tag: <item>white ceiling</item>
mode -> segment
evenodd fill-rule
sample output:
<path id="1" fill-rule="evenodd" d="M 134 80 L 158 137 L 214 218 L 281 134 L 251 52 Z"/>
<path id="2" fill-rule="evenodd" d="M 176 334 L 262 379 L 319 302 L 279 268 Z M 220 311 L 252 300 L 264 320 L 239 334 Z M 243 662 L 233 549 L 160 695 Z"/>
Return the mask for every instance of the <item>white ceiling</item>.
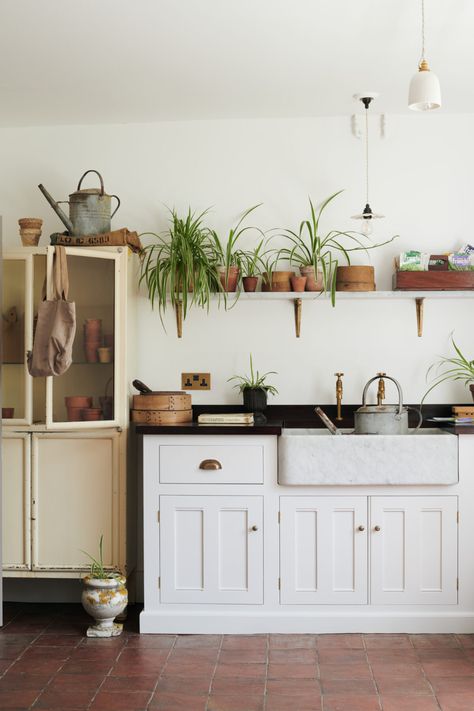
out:
<path id="1" fill-rule="evenodd" d="M 123 123 L 161 120 L 258 117 L 285 117 L 348 114 L 354 111 L 353 94 L 363 90 L 378 90 L 377 111 L 404 113 L 410 76 L 415 72 L 420 53 L 420 0 L 0 0 L 0 125 Z M 473 0 L 426 0 L 427 57 L 440 79 L 443 93 L 443 112 L 474 113 Z"/>

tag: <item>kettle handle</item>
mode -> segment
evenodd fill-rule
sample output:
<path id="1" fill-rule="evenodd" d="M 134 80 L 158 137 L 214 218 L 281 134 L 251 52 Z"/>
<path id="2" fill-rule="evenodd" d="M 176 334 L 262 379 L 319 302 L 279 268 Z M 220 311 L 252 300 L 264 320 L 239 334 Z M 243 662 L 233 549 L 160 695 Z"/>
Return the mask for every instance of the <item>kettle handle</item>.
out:
<path id="1" fill-rule="evenodd" d="M 423 416 L 421 411 L 422 410 L 415 407 L 409 406 L 407 406 L 407 410 L 411 410 L 417 413 L 419 420 L 416 426 L 409 431 L 409 434 L 413 434 L 420 428 L 423 421 Z"/>
<path id="2" fill-rule="evenodd" d="M 403 410 L 403 396 L 401 387 L 398 381 L 390 376 L 385 375 L 383 379 L 388 379 L 392 381 L 396 386 L 398 391 L 399 397 L 399 409 L 398 414 L 401 415 Z M 375 376 L 369 380 L 365 386 L 363 391 L 362 402 L 362 406 L 366 406 L 366 397 L 368 389 L 371 383 L 375 381 L 380 379 L 380 376 Z"/>
<path id="3" fill-rule="evenodd" d="M 117 200 L 117 205 L 114 211 L 112 212 L 110 217 L 112 218 L 115 214 L 119 208 L 121 203 L 120 200 L 117 195 L 112 195 L 109 197 L 114 198 Z"/>
<path id="4" fill-rule="evenodd" d="M 96 170 L 90 169 L 85 172 L 80 179 L 77 187 L 77 191 L 79 191 L 81 186 L 82 181 L 87 174 L 90 173 L 95 173 L 98 175 L 100 182 L 101 190 L 100 195 L 103 196 L 104 194 L 104 182 L 102 177 L 100 173 Z"/>

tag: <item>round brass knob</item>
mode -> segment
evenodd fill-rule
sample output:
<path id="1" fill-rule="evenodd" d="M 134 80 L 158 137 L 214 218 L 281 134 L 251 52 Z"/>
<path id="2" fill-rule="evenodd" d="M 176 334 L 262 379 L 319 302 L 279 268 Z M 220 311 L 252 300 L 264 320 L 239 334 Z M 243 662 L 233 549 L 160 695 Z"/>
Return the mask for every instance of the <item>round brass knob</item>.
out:
<path id="1" fill-rule="evenodd" d="M 257 525 L 253 525 L 251 528 L 251 531 L 258 531 L 258 527 Z"/>
<path id="2" fill-rule="evenodd" d="M 214 471 L 223 469 L 221 464 L 218 460 L 214 459 L 204 459 L 199 465 L 199 469 L 204 470 L 214 470 Z"/>
<path id="3" fill-rule="evenodd" d="M 361 532 L 365 531 L 365 526 L 363 525 L 359 525 L 358 527 L 358 531 L 362 531 Z"/>
<path id="4" fill-rule="evenodd" d="M 375 525 L 377 526 L 374 526 L 374 530 L 378 532 L 379 530 L 380 532 L 381 528 L 379 525 Z"/>

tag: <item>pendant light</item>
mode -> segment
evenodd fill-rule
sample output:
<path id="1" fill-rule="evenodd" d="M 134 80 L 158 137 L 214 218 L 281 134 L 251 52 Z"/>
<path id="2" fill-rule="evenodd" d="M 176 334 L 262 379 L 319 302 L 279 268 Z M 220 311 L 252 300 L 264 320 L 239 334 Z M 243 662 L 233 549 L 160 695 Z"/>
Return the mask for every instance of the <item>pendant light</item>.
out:
<path id="1" fill-rule="evenodd" d="M 362 220 L 361 231 L 366 235 L 372 234 L 373 220 L 384 217 L 384 216 L 373 212 L 369 203 L 369 142 L 368 119 L 368 112 L 371 102 L 375 99 L 378 94 L 365 92 L 365 94 L 360 94 L 353 96 L 362 102 L 365 108 L 365 152 L 366 174 L 366 204 L 363 210 L 360 214 L 353 215 L 352 219 Z"/>
<path id="2" fill-rule="evenodd" d="M 421 58 L 419 64 L 418 71 L 412 78 L 410 83 L 408 104 L 410 109 L 417 111 L 426 111 L 435 109 L 441 107 L 441 93 L 439 81 L 437 77 L 430 69 L 427 61 L 425 57 L 425 25 L 424 0 L 421 0 L 422 20 L 422 47 Z"/>

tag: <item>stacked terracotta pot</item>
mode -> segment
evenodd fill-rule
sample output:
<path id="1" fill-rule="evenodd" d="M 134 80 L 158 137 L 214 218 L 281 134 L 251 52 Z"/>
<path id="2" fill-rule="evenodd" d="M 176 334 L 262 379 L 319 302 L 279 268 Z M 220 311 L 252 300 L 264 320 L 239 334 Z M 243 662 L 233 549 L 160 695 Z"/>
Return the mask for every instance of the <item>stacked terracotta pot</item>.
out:
<path id="1" fill-rule="evenodd" d="M 102 409 L 93 407 L 93 396 L 69 396 L 64 398 L 68 414 L 68 421 L 96 421 L 102 419 Z"/>
<path id="2" fill-rule="evenodd" d="M 88 363 L 98 363 L 98 350 L 102 345 L 102 319 L 86 319 L 84 323 L 84 348 L 85 358 Z"/>

